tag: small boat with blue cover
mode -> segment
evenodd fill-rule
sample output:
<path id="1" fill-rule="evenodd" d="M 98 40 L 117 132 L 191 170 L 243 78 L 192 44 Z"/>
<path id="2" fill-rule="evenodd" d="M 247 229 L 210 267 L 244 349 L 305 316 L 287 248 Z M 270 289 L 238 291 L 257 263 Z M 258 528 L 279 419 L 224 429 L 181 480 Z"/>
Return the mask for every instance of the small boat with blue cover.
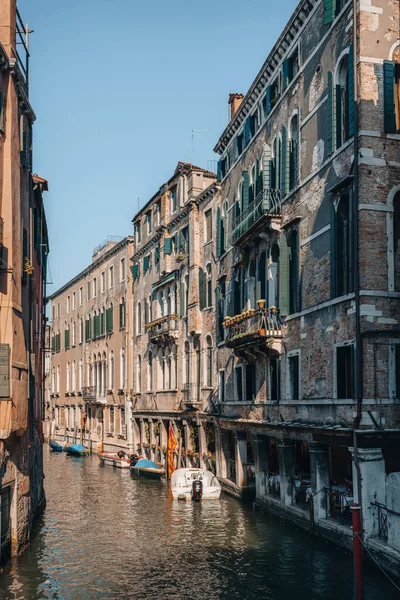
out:
<path id="1" fill-rule="evenodd" d="M 62 441 L 58 442 L 58 441 L 51 440 L 50 442 L 49 440 L 49 445 L 52 451 L 55 452 L 61 452 L 64 450 L 67 443 L 68 442 Z"/>
<path id="2" fill-rule="evenodd" d="M 79 444 L 71 444 L 66 447 L 66 452 L 68 455 L 77 456 L 86 456 L 88 453 L 88 451 L 83 445 Z"/>
<path id="3" fill-rule="evenodd" d="M 161 467 L 154 462 L 146 459 L 139 459 L 134 465 L 131 458 L 131 472 L 135 475 L 139 476 L 143 476 L 152 479 L 160 479 L 165 473 L 165 469 Z"/>

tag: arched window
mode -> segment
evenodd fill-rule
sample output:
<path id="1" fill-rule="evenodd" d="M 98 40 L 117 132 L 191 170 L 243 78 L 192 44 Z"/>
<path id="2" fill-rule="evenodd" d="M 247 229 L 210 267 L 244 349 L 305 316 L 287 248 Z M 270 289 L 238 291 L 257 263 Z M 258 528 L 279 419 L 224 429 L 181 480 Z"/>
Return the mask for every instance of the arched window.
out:
<path id="1" fill-rule="evenodd" d="M 144 321 L 145 325 L 149 323 L 149 306 L 148 301 L 146 298 L 144 301 Z"/>
<path id="2" fill-rule="evenodd" d="M 138 355 L 137 359 L 136 368 L 136 392 L 141 394 L 142 388 L 141 372 L 142 366 L 142 362 L 141 355 Z"/>
<path id="3" fill-rule="evenodd" d="M 212 307 L 212 295 L 213 297 L 212 290 L 212 270 L 211 263 L 208 263 L 206 267 L 206 275 L 207 279 L 206 286 L 207 286 L 206 291 L 206 305 L 208 308 Z"/>
<path id="4" fill-rule="evenodd" d="M 109 384 L 109 389 L 112 390 L 114 389 L 114 355 L 113 351 L 110 352 L 109 363 L 109 379 L 108 386 Z"/>
<path id="5" fill-rule="evenodd" d="M 138 302 L 137 304 L 136 319 L 136 334 L 139 335 L 142 333 L 142 319 L 141 302 Z"/>
<path id="6" fill-rule="evenodd" d="M 228 246 L 228 202 L 229 201 L 225 200 L 222 207 L 221 226 L 220 230 L 221 242 L 220 240 L 221 246 L 221 254 L 227 250 Z"/>
<path id="7" fill-rule="evenodd" d="M 256 194 L 255 192 L 256 199 L 263 190 L 263 175 L 261 161 L 257 158 L 256 165 Z"/>
<path id="8" fill-rule="evenodd" d="M 79 391 L 82 391 L 83 385 L 83 361 L 82 358 L 79 362 L 79 370 L 78 383 L 78 387 Z"/>
<path id="9" fill-rule="evenodd" d="M 157 389 L 160 390 L 164 390 L 165 388 L 165 368 L 164 353 L 161 347 L 158 351 L 157 358 L 157 376 L 158 374 Z"/>
<path id="10" fill-rule="evenodd" d="M 290 136 L 289 149 L 289 189 L 292 190 L 298 184 L 299 180 L 299 120 L 298 113 L 292 117 L 290 124 L 289 131 Z"/>
<path id="11" fill-rule="evenodd" d="M 400 190 L 395 196 L 393 202 L 393 250 L 394 272 L 394 291 L 400 291 Z"/>
<path id="12" fill-rule="evenodd" d="M 279 245 L 276 243 L 274 243 L 271 250 L 270 261 L 268 267 L 268 296 L 269 306 L 272 307 L 272 306 L 277 307 L 279 303 L 278 300 L 278 275 L 279 253 Z"/>
<path id="13" fill-rule="evenodd" d="M 172 377 L 172 372 L 171 355 L 169 347 L 168 346 L 165 350 L 165 389 L 169 390 L 172 386 L 171 387 Z"/>
<path id="14" fill-rule="evenodd" d="M 56 382 L 55 373 L 55 369 L 53 366 L 52 370 L 51 381 L 51 393 L 53 393 L 53 395 L 56 391 Z"/>
<path id="15" fill-rule="evenodd" d="M 60 366 L 58 365 L 56 369 L 56 393 L 60 394 Z"/>
<path id="16" fill-rule="evenodd" d="M 148 297 L 149 313 L 149 322 L 152 322 L 153 318 L 152 307 L 152 298 L 151 293 Z"/>
<path id="17" fill-rule="evenodd" d="M 336 114 L 337 136 L 337 146 L 338 148 L 349 139 L 349 60 L 349 56 L 347 53 L 341 60 L 337 73 L 336 98 Z"/>
<path id="18" fill-rule="evenodd" d="M 291 314 L 297 312 L 299 309 L 299 239 L 297 230 L 296 229 L 291 232 L 289 240 L 290 253 L 289 262 L 289 301 L 290 307 L 289 309 Z"/>
<path id="19" fill-rule="evenodd" d="M 158 317 L 163 317 L 164 315 L 164 296 L 163 291 L 159 291 L 158 296 Z"/>
<path id="20" fill-rule="evenodd" d="M 211 336 L 207 336 L 206 341 L 206 349 L 207 353 L 206 360 L 206 370 L 207 368 L 206 377 L 206 383 L 207 387 L 212 387 L 213 383 L 213 349 L 212 340 Z"/>
<path id="21" fill-rule="evenodd" d="M 256 193 L 255 195 L 257 176 L 257 168 L 256 164 L 254 164 L 251 169 L 250 176 L 249 194 L 248 201 L 249 205 L 253 202 L 255 198 Z"/>
<path id="22" fill-rule="evenodd" d="M 171 294 L 170 289 L 171 288 L 167 287 L 166 292 L 166 314 L 169 315 L 171 314 Z"/>
<path id="23" fill-rule="evenodd" d="M 352 289 L 351 264 L 351 241 L 350 218 L 350 207 L 349 196 L 346 194 L 340 198 L 336 209 L 335 238 L 335 256 L 333 257 L 335 269 L 335 291 L 337 296 L 348 294 Z"/>
<path id="24" fill-rule="evenodd" d="M 79 322 L 79 343 L 82 344 L 84 340 L 84 332 L 83 323 L 83 319 L 81 318 Z"/>
<path id="25" fill-rule="evenodd" d="M 266 286 L 267 281 L 266 258 L 266 252 L 264 251 L 259 255 L 258 267 L 257 290 L 257 300 L 262 299 L 267 300 L 267 284 Z"/>
<path id="26" fill-rule="evenodd" d="M 73 347 L 76 346 L 76 322 L 74 321 L 72 325 L 72 345 Z"/>
<path id="27" fill-rule="evenodd" d="M 124 390 L 126 386 L 125 382 L 126 380 L 126 362 L 125 349 L 121 347 L 120 358 L 120 388 Z"/>
<path id="28" fill-rule="evenodd" d="M 72 392 L 76 392 L 76 362 L 77 361 L 73 360 L 72 365 Z"/>
<path id="29" fill-rule="evenodd" d="M 153 391 L 153 355 L 151 351 L 149 351 L 148 356 L 148 364 L 147 383 L 147 387 L 148 391 Z"/>
<path id="30" fill-rule="evenodd" d="M 177 349 L 175 343 L 172 347 L 171 356 L 171 376 L 170 383 L 171 389 L 176 389 L 177 385 Z"/>
<path id="31" fill-rule="evenodd" d="M 69 393 L 70 393 L 71 389 L 70 387 L 71 383 L 70 378 L 71 371 L 70 364 L 71 363 L 67 362 L 66 369 L 66 392 Z"/>
<path id="32" fill-rule="evenodd" d="M 281 190 L 281 175 L 282 145 L 282 141 L 280 135 L 276 135 L 273 143 L 271 161 L 271 189 Z"/>
<path id="33" fill-rule="evenodd" d="M 201 378 L 201 348 L 199 338 L 195 338 L 193 346 L 194 346 L 195 360 L 195 370 L 196 392 L 196 401 L 200 401 Z"/>

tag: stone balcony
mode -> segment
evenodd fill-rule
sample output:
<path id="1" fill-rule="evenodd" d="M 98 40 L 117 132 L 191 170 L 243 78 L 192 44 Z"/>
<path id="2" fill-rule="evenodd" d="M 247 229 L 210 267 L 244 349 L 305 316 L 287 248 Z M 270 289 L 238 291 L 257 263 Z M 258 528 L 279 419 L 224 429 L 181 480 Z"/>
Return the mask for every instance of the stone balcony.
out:
<path id="1" fill-rule="evenodd" d="M 272 189 L 265 189 L 260 192 L 244 211 L 234 219 L 230 241 L 233 246 L 240 246 L 246 243 L 255 235 L 264 228 L 266 223 L 274 218 L 280 217 L 281 205 L 281 194 L 280 190 Z"/>
<path id="2" fill-rule="evenodd" d="M 251 309 L 233 317 L 226 317 L 224 321 L 224 326 L 227 331 L 225 342 L 227 347 L 240 350 L 249 350 L 251 353 L 251 347 L 258 346 L 261 351 L 271 357 L 278 356 L 282 351 L 282 332 L 281 321 L 279 310 L 274 307 L 268 309 L 264 308 L 261 303 L 258 309 Z"/>
<path id="3" fill-rule="evenodd" d="M 185 409 L 198 409 L 202 406 L 201 395 L 201 390 L 199 386 L 193 383 L 184 383 L 182 386 L 181 393 L 182 403 Z"/>
<path id="4" fill-rule="evenodd" d="M 178 333 L 178 314 L 170 314 L 152 321 L 145 325 L 145 329 L 150 341 L 155 344 L 162 343 L 171 339 L 175 339 Z"/>

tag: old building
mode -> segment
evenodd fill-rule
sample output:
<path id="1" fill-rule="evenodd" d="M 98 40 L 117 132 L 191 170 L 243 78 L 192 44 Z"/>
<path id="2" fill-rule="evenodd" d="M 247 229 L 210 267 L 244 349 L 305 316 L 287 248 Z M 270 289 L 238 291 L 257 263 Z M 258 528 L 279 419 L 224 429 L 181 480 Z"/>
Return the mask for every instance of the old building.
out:
<path id="1" fill-rule="evenodd" d="M 354 499 L 361 504 L 365 539 L 376 554 L 390 558 L 392 566 L 400 563 L 400 539 L 397 533 L 400 459 L 400 336 L 399 240 L 400 224 L 400 87 L 399 2 L 388 0 L 361 1 L 354 14 L 353 2 L 302 0 L 245 95 L 230 95 L 231 118 L 214 148 L 220 155 L 221 204 L 217 207 L 216 266 L 217 299 L 216 314 L 217 367 L 219 374 L 219 395 L 216 437 L 217 473 L 227 489 L 238 495 L 255 494 L 256 504 L 284 515 L 346 545 L 351 544 L 350 505 Z"/>
<path id="2" fill-rule="evenodd" d="M 205 415 L 211 412 L 216 399 L 217 374 L 215 367 L 215 321 L 214 317 L 215 261 L 214 247 L 216 203 L 219 196 L 214 173 L 186 163 L 179 162 L 171 179 L 163 185 L 134 218 L 134 251 L 132 261 L 134 322 L 133 339 L 134 390 L 133 394 L 132 433 L 135 450 L 150 458 L 163 461 L 166 450 L 168 426 L 172 425 L 180 445 L 175 459 L 182 464 L 205 464 L 207 453 L 206 431 L 209 426 Z"/>
<path id="3" fill-rule="evenodd" d="M 122 239 L 108 238 L 94 250 L 91 264 L 83 271 L 50 296 L 51 306 L 51 351 L 50 396 L 47 408 L 46 437 L 78 443 L 85 443 L 93 451 L 129 449 L 129 433 L 131 429 L 126 427 L 126 410 L 129 405 L 132 386 L 131 350 L 130 337 L 132 315 L 131 302 L 132 287 L 129 267 L 133 248 L 133 239 L 128 237 Z"/>
<path id="4" fill-rule="evenodd" d="M 23 23 L 17 10 L 15 0 L 4 0 L 0 7 L 0 315 L 0 500 L 1 526 L 0 562 L 4 562 L 11 554 L 19 553 L 28 543 L 35 518 L 44 506 L 42 455 L 43 364 L 44 338 L 44 302 L 48 240 L 42 194 L 47 188 L 47 181 L 32 173 L 32 127 L 35 116 L 29 101 L 29 56 Z"/>

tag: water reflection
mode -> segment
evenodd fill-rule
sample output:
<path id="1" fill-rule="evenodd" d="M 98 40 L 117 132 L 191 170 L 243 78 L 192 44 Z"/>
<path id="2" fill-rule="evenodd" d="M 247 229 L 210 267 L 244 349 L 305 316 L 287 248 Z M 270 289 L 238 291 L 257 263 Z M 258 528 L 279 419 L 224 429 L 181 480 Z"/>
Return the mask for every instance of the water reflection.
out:
<path id="1" fill-rule="evenodd" d="M 75 458 L 46 452 L 46 489 L 48 504 L 43 521 L 31 546 L 21 558 L 10 563 L 0 577 L 0 599 L 30 600 L 38 599 L 85 600 L 109 599 L 162 600 L 172 598 L 179 600 L 204 600 L 240 598 L 247 600 L 331 599 L 352 600 L 352 556 L 315 539 L 287 524 L 242 505 L 233 498 L 222 496 L 220 501 L 195 504 L 173 502 L 164 482 L 135 480 L 127 472 L 99 466 L 97 457 Z M 395 592 L 379 573 L 368 568 L 366 575 L 366 600 L 381 598 L 388 600 L 396 598 Z"/>

